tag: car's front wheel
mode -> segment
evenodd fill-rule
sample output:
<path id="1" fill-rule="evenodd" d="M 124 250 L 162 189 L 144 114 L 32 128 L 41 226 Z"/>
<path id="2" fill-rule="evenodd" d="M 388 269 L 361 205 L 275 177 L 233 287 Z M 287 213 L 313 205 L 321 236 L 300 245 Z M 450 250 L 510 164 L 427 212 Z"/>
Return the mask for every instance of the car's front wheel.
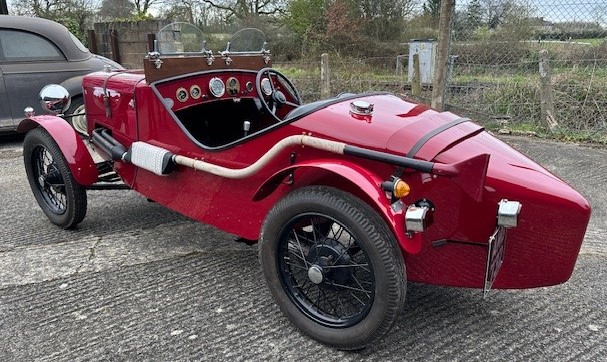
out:
<path id="1" fill-rule="evenodd" d="M 277 204 L 269 213 L 262 228 L 260 255 L 261 268 L 272 294 L 285 315 L 306 334 L 317 340 L 340 349 L 360 349 L 379 339 L 393 327 L 404 305 L 406 286 L 405 270 L 402 255 L 393 236 L 384 222 L 373 209 L 354 196 L 333 188 L 323 187 L 307 187 L 291 193 Z"/>
<path id="2" fill-rule="evenodd" d="M 25 167 L 28 180 L 33 193 L 39 205 L 51 222 L 66 229 L 74 227 L 84 219 L 87 208 L 87 201 L 86 190 L 74 180 L 67 163 L 59 147 L 48 133 L 41 126 L 27 133 L 23 143 L 23 150 Z"/>

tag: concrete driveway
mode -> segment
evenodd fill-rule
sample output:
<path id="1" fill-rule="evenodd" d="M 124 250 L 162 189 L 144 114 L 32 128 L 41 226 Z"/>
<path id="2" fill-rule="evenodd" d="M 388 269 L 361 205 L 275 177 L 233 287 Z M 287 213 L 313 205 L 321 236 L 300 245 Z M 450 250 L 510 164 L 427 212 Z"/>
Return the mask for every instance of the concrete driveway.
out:
<path id="1" fill-rule="evenodd" d="M 235 243 L 232 236 L 192 221 L 153 203 L 131 191 L 90 191 L 88 216 L 76 231 L 64 231 L 50 224 L 34 200 L 26 180 L 19 141 L 0 139 L 0 361 L 155 360 L 167 361 L 196 360 L 300 360 L 304 361 L 411 360 L 429 361 L 458 360 L 526 360 L 541 361 L 570 360 L 605 361 L 607 354 L 607 166 L 607 150 L 520 138 L 507 138 L 508 142 L 569 182 L 593 203 L 593 215 L 573 278 L 563 286 L 521 291 L 495 291 L 485 300 L 480 291 L 409 284 L 405 311 L 396 327 L 378 344 L 359 352 L 344 352 L 333 350 L 303 336 L 279 312 L 263 282 L 257 259 L 257 247 Z"/>

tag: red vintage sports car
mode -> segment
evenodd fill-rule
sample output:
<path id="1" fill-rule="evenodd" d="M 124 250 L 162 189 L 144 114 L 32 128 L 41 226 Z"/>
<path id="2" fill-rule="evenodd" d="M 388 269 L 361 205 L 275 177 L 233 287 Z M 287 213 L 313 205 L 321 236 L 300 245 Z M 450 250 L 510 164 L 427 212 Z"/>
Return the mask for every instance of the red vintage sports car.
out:
<path id="1" fill-rule="evenodd" d="M 571 276 L 591 213 L 587 200 L 559 178 L 484 131 L 483 127 L 450 112 L 439 112 L 388 93 L 346 94 L 304 105 L 292 81 L 271 67 L 271 57 L 260 31 L 248 28 L 236 34 L 223 52 L 210 52 L 194 27 L 180 23 L 168 25 L 157 36 L 155 49 L 143 60 L 144 70 L 96 72 L 83 78 L 86 116 L 74 123 L 79 133 L 59 116 L 27 116 L 18 129 L 27 133 L 24 143 L 24 160 L 30 186 L 39 204 L 52 223 L 72 229 L 86 216 L 87 189 L 127 187 L 164 206 L 252 242 L 259 240 L 260 265 L 271 293 L 286 316 L 303 332 L 321 342 L 342 349 L 359 349 L 377 340 L 392 328 L 405 302 L 406 281 L 474 288 L 530 288 L 564 283 Z M 57 114 L 69 106 L 69 95 L 59 86 L 48 86 L 40 93 L 45 107 Z M 90 142 L 105 161 L 95 163 L 86 145 Z"/>

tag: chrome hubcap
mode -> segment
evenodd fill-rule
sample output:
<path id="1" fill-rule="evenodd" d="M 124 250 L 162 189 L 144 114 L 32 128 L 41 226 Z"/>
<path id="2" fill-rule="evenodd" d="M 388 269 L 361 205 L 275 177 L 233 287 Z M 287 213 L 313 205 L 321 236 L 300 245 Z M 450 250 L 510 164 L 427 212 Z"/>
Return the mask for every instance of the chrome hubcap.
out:
<path id="1" fill-rule="evenodd" d="M 317 265 L 313 265 L 309 268 L 308 272 L 308 276 L 310 280 L 311 281 L 315 284 L 320 284 L 323 280 L 323 271 L 321 267 Z"/>

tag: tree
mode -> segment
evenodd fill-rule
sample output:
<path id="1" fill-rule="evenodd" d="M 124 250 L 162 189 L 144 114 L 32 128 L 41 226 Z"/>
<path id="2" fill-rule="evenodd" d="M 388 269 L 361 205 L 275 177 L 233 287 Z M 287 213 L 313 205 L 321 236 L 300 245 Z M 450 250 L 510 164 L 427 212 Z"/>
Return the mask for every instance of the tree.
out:
<path id="1" fill-rule="evenodd" d="M 13 4 L 14 13 L 17 15 L 23 15 L 40 17 L 56 21 L 64 25 L 75 35 L 81 39 L 84 37 L 85 30 L 95 11 L 96 3 L 92 0 L 16 0 Z"/>
<path id="2" fill-rule="evenodd" d="M 438 19 L 439 17 L 441 0 L 428 0 L 422 5 L 424 15 L 430 16 L 430 17 Z"/>
<path id="3" fill-rule="evenodd" d="M 503 16 L 503 4 L 504 0 L 484 0 L 485 5 L 484 5 L 486 13 L 487 22 L 487 26 L 491 29 L 495 29 L 499 25 L 502 20 Z"/>
<path id="4" fill-rule="evenodd" d="M 483 17 L 483 10 L 479 0 L 471 0 L 467 7 L 466 25 L 470 30 L 474 30 L 482 25 Z"/>
<path id="5" fill-rule="evenodd" d="M 161 2 L 161 0 L 134 0 L 134 4 L 136 12 L 136 16 L 139 17 L 143 17 L 148 16 L 148 12 L 151 6 L 153 5 Z"/>
<path id="6" fill-rule="evenodd" d="M 284 13 L 286 6 L 286 0 L 200 0 L 203 2 L 210 5 L 212 7 L 220 10 L 226 12 L 227 16 L 226 19 L 229 20 L 234 17 L 241 20 L 253 17 L 258 17 L 264 15 L 274 15 Z"/>
<path id="7" fill-rule="evenodd" d="M 430 23 L 432 24 L 432 27 L 438 27 L 438 24 L 440 16 L 440 8 L 441 0 L 428 0 L 422 5 L 423 13 L 423 17 L 430 19 Z"/>
<path id="8" fill-rule="evenodd" d="M 172 19 L 176 21 L 183 21 L 198 25 L 199 26 L 204 27 L 208 26 L 213 16 L 214 15 L 210 5 L 197 0 L 174 0 L 170 1 L 162 14 L 163 17 Z"/>
<path id="9" fill-rule="evenodd" d="M 594 15 L 593 20 L 603 28 L 607 28 L 607 5 L 601 4 L 603 5 L 595 5 L 593 9 L 593 13 Z"/>
<path id="10" fill-rule="evenodd" d="M 509 0 L 485 0 L 485 7 L 487 15 L 487 24 L 490 29 L 494 29 L 501 25 L 505 20 L 511 10 L 516 6 L 515 1 Z"/>
<path id="11" fill-rule="evenodd" d="M 299 36 L 304 37 L 311 34 L 318 34 L 323 33 L 326 29 L 326 21 L 325 17 L 327 2 L 326 0 L 293 0 L 289 2 L 287 9 L 287 14 L 285 18 L 285 24 Z"/>
<path id="12" fill-rule="evenodd" d="M 413 5 L 413 0 L 359 0 L 355 2 L 356 6 L 360 11 L 364 26 L 364 32 L 366 35 L 381 41 L 394 40 L 399 38 L 403 30 L 404 22 L 404 17 L 412 11 Z"/>
<path id="13" fill-rule="evenodd" d="M 133 14 L 134 8 L 134 4 L 129 0 L 102 0 L 98 15 L 104 18 L 110 18 L 114 19 L 119 18 L 130 18 Z"/>
<path id="14" fill-rule="evenodd" d="M 404 18 L 414 10 L 414 0 L 291 0 L 287 8 L 284 24 L 297 35 L 297 40 L 305 47 L 330 47 L 341 53 L 358 54 L 381 53 L 389 47 L 382 47 L 383 42 L 400 40 L 406 23 Z"/>
<path id="15" fill-rule="evenodd" d="M 326 37 L 329 44 L 334 47 L 336 52 L 340 52 L 346 49 L 350 46 L 359 42 L 361 33 L 361 22 L 357 19 L 360 14 L 356 14 L 356 9 L 349 0 L 335 0 L 328 7 L 326 13 L 327 22 Z"/>
<path id="16" fill-rule="evenodd" d="M 487 22 L 487 26 L 491 29 L 496 29 L 501 26 L 506 25 L 512 28 L 518 26 L 523 26 L 528 27 L 530 22 L 530 18 L 532 11 L 526 0 L 484 0 L 483 8 L 484 6 Z"/>

